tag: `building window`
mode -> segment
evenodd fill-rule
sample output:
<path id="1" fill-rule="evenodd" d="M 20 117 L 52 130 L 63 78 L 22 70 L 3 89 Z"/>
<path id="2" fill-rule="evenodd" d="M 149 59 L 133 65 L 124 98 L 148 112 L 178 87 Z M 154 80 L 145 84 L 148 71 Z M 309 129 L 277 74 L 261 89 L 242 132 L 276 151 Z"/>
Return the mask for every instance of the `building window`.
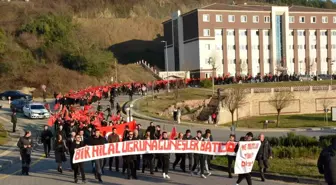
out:
<path id="1" fill-rule="evenodd" d="M 289 16 L 289 23 L 294 23 L 295 22 L 294 19 L 295 21 L 294 16 Z"/>
<path id="2" fill-rule="evenodd" d="M 228 22 L 235 22 L 235 16 L 233 15 L 229 15 L 228 18 Z"/>
<path id="3" fill-rule="evenodd" d="M 311 49 L 316 49 L 316 45 L 311 45 Z"/>
<path id="4" fill-rule="evenodd" d="M 328 17 L 326 16 L 322 16 L 322 23 L 328 23 Z"/>
<path id="5" fill-rule="evenodd" d="M 310 31 L 310 36 L 315 36 L 316 35 L 316 31 L 312 31 L 311 33 Z"/>
<path id="6" fill-rule="evenodd" d="M 253 45 L 252 48 L 254 50 L 258 50 L 259 48 L 259 46 L 257 45 Z"/>
<path id="7" fill-rule="evenodd" d="M 207 50 L 211 50 L 211 45 L 209 44 L 205 44 L 205 49 Z"/>
<path id="8" fill-rule="evenodd" d="M 332 35 L 335 36 L 336 36 L 336 31 L 332 31 Z"/>
<path id="9" fill-rule="evenodd" d="M 270 16 L 264 16 L 264 22 L 266 23 L 270 23 Z"/>
<path id="10" fill-rule="evenodd" d="M 221 30 L 215 30 L 215 35 L 218 36 L 222 36 L 223 35 L 223 31 Z"/>
<path id="11" fill-rule="evenodd" d="M 320 34 L 322 36 L 327 36 L 327 31 L 321 31 Z"/>
<path id="12" fill-rule="evenodd" d="M 210 22 L 210 15 L 208 14 L 203 14 L 203 22 Z"/>
<path id="13" fill-rule="evenodd" d="M 247 31 L 240 31 L 240 36 L 247 36 Z"/>
<path id="14" fill-rule="evenodd" d="M 293 46 L 294 45 L 289 45 L 289 49 L 294 49 Z"/>
<path id="15" fill-rule="evenodd" d="M 247 45 L 240 45 L 240 50 L 247 50 Z"/>
<path id="16" fill-rule="evenodd" d="M 259 23 L 259 16 L 253 16 L 253 23 Z"/>
<path id="17" fill-rule="evenodd" d="M 235 34 L 234 35 L 234 30 L 230 30 L 232 31 L 227 31 L 227 35 L 230 36 L 234 36 Z"/>
<path id="18" fill-rule="evenodd" d="M 235 50 L 235 45 L 228 45 L 227 48 L 228 46 L 228 50 Z"/>
<path id="19" fill-rule="evenodd" d="M 305 34 L 305 32 L 303 31 L 298 31 L 298 36 L 304 36 Z"/>
<path id="20" fill-rule="evenodd" d="M 265 34 L 263 35 L 268 36 L 269 36 L 269 31 L 268 30 L 264 32 Z"/>
<path id="21" fill-rule="evenodd" d="M 246 23 L 247 21 L 247 16 L 246 15 L 242 15 L 241 18 L 241 22 Z"/>
<path id="22" fill-rule="evenodd" d="M 316 23 L 316 16 L 312 16 L 311 19 L 311 23 Z"/>
<path id="23" fill-rule="evenodd" d="M 216 15 L 216 22 L 222 22 L 222 15 Z"/>
<path id="24" fill-rule="evenodd" d="M 305 16 L 300 16 L 299 19 L 300 24 L 301 23 L 305 23 Z"/>
<path id="25" fill-rule="evenodd" d="M 303 45 L 298 45 L 298 49 L 303 49 L 304 48 Z"/>
<path id="26" fill-rule="evenodd" d="M 264 45 L 266 46 L 264 47 L 266 50 L 270 50 L 270 45 L 266 44 L 268 45 Z"/>
<path id="27" fill-rule="evenodd" d="M 210 36 L 210 29 L 203 29 L 203 36 Z"/>
<path id="28" fill-rule="evenodd" d="M 216 44 L 216 50 L 223 50 L 223 46 L 220 44 Z"/>
<path id="29" fill-rule="evenodd" d="M 336 23 L 336 16 L 334 16 L 333 19 L 333 23 Z"/>
<path id="30" fill-rule="evenodd" d="M 336 49 L 336 44 L 333 44 L 332 47 L 332 49 Z"/>

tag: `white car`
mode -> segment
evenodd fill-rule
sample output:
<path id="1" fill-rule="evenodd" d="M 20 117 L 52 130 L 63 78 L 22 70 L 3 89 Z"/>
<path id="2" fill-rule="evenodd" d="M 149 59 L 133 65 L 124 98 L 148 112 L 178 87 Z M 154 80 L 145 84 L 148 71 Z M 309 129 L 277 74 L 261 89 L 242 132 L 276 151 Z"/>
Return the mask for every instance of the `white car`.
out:
<path id="1" fill-rule="evenodd" d="M 23 108 L 23 114 L 29 118 L 48 118 L 50 117 L 50 113 L 49 112 L 42 103 L 28 103 L 30 104 L 26 104 Z"/>

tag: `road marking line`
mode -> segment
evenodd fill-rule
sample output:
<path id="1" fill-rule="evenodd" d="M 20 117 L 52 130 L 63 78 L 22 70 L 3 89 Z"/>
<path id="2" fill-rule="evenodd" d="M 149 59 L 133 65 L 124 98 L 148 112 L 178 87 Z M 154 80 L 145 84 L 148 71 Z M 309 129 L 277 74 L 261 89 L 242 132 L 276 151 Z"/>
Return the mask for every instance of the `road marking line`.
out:
<path id="1" fill-rule="evenodd" d="M 1 177 L 0 175 L 0 180 L 5 179 L 13 175 L 15 175 L 20 172 L 21 172 L 21 168 L 20 170 L 18 170 L 12 173 Z M 30 169 L 32 167 L 45 158 L 44 155 L 44 154 L 41 156 L 35 161 L 30 165 Z"/>

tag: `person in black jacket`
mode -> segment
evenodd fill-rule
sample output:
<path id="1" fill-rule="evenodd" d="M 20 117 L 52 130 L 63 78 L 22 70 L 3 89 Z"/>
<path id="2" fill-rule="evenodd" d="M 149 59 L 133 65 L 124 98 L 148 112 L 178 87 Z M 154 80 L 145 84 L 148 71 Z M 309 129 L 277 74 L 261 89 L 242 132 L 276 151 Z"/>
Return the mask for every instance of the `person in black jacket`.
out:
<path id="1" fill-rule="evenodd" d="M 184 173 L 185 171 L 186 173 L 185 167 L 185 163 L 186 155 L 183 153 L 176 153 L 175 156 L 175 160 L 173 164 L 173 169 L 174 171 L 176 166 L 181 160 L 180 167 Z M 179 133 L 178 138 L 177 136 L 176 140 L 183 140 L 183 133 Z"/>
<path id="2" fill-rule="evenodd" d="M 112 115 L 112 111 L 109 104 L 108 106 L 107 104 L 107 108 L 103 111 L 106 112 L 107 111 L 106 121 L 108 121 L 109 117 Z"/>
<path id="3" fill-rule="evenodd" d="M 170 159 L 170 153 L 165 153 L 161 155 L 161 158 L 163 170 L 163 178 L 171 179 L 170 178 L 170 176 L 168 174 Z M 162 140 L 169 140 L 168 137 L 167 132 L 164 131 L 162 134 Z"/>
<path id="4" fill-rule="evenodd" d="M 205 159 L 203 154 L 196 154 L 195 152 L 194 157 L 194 163 L 192 168 L 191 175 L 193 175 L 195 170 L 198 165 L 200 165 L 200 172 L 201 170 L 200 174 L 202 178 L 206 178 L 205 174 L 204 176 Z M 197 132 L 197 136 L 193 139 L 199 141 L 204 141 L 204 138 L 202 136 L 202 132 L 203 131 L 199 130 Z"/>
<path id="5" fill-rule="evenodd" d="M 129 156 L 125 156 L 125 160 L 127 165 L 127 178 L 129 179 L 133 179 L 131 178 L 137 179 L 136 170 L 136 155 L 127 155 Z M 134 134 L 131 130 L 128 135 L 128 139 L 127 137 L 125 141 L 128 141 L 135 140 L 134 135 Z"/>
<path id="6" fill-rule="evenodd" d="M 150 132 L 150 135 L 151 139 L 154 139 L 155 131 L 155 127 L 153 122 L 150 122 L 150 126 L 148 126 L 146 132 Z"/>
<path id="7" fill-rule="evenodd" d="M 150 170 L 150 174 L 154 174 L 153 169 L 153 161 L 154 155 L 152 154 L 144 154 L 143 157 L 142 169 L 142 173 L 146 172 L 145 171 L 145 167 L 147 166 Z M 151 140 L 150 133 L 147 133 L 144 137 L 145 140 Z"/>
<path id="8" fill-rule="evenodd" d="M 268 140 L 265 140 L 265 138 L 264 134 L 260 134 L 259 138 L 261 142 L 261 145 L 259 149 L 258 153 L 256 157 L 257 162 L 258 160 L 259 171 L 260 169 L 261 180 L 264 181 L 265 181 L 265 177 L 264 174 L 269 166 L 268 159 L 272 157 L 272 150 L 270 144 Z"/>
<path id="9" fill-rule="evenodd" d="M 229 178 L 232 178 L 233 166 L 233 161 L 235 160 L 235 156 L 231 156 L 229 155 L 227 156 L 228 160 L 228 168 Z M 234 134 L 230 134 L 230 138 L 229 142 L 236 142 L 235 136 Z"/>
<path id="10" fill-rule="evenodd" d="M 86 181 L 84 169 L 84 163 L 82 162 L 74 164 L 73 163 L 74 175 L 74 180 L 76 184 L 78 181 L 77 176 L 79 173 L 80 171 L 81 175 L 83 184 L 84 183 L 86 183 Z M 76 151 L 74 150 L 85 146 L 84 144 L 85 143 L 81 141 L 82 139 L 80 135 L 76 135 L 75 137 L 75 141 L 71 143 L 71 145 L 69 149 L 70 151 L 70 153 L 74 153 Z"/>
<path id="11" fill-rule="evenodd" d="M 71 147 L 74 142 L 75 142 L 76 138 L 76 132 L 71 132 L 71 136 L 67 139 L 67 143 L 65 144 L 67 144 L 67 148 L 69 149 L 70 158 L 69 162 L 70 161 L 71 170 L 74 170 L 73 158 L 74 154 L 74 150 L 70 150 Z"/>
<path id="12" fill-rule="evenodd" d="M 185 156 L 186 154 L 186 159 L 188 159 L 188 163 L 189 171 L 192 171 L 192 166 L 193 160 L 192 162 L 193 156 L 193 154 L 191 153 L 186 153 Z M 191 131 L 188 129 L 183 137 L 183 140 L 192 140 L 193 138 L 191 134 Z"/>
<path id="13" fill-rule="evenodd" d="M 336 138 L 333 138 L 332 143 L 331 145 L 324 149 L 322 151 L 320 154 L 317 165 L 320 174 L 324 174 L 325 182 L 329 185 L 335 185 L 336 183 Z"/>
<path id="14" fill-rule="evenodd" d="M 11 116 L 11 121 L 13 125 L 13 133 L 17 132 L 16 131 L 17 119 L 16 111 L 14 110 Z"/>
<path id="15" fill-rule="evenodd" d="M 19 146 L 20 151 L 22 166 L 22 170 L 21 174 L 24 175 L 29 175 L 29 171 L 31 160 L 32 145 L 32 141 L 30 137 L 31 137 L 31 133 L 30 131 L 26 131 L 24 136 L 20 138 L 17 144 L 18 148 Z"/>
<path id="16" fill-rule="evenodd" d="M 51 144 L 51 140 L 53 136 L 52 132 L 50 131 L 48 126 L 46 126 L 48 125 L 44 126 L 44 130 L 41 134 L 41 142 L 43 143 L 45 155 L 46 159 L 48 157 L 50 157 Z"/>
<path id="17" fill-rule="evenodd" d="M 100 132 L 97 128 L 94 135 L 94 136 L 91 137 L 88 142 L 88 145 L 92 146 L 97 145 L 101 145 L 105 144 L 105 140 L 106 140 L 104 137 L 100 136 Z M 95 160 L 95 178 L 99 180 L 99 182 L 103 182 L 101 178 L 102 172 L 103 161 L 102 159 L 99 159 Z"/>
<path id="18" fill-rule="evenodd" d="M 56 163 L 58 164 L 58 169 L 57 167 L 58 172 L 62 173 L 63 172 L 62 167 L 62 163 L 67 161 L 65 153 L 68 152 L 68 149 L 66 145 L 66 142 L 62 136 L 63 135 L 57 135 L 57 137 L 54 144 L 55 158 Z"/>

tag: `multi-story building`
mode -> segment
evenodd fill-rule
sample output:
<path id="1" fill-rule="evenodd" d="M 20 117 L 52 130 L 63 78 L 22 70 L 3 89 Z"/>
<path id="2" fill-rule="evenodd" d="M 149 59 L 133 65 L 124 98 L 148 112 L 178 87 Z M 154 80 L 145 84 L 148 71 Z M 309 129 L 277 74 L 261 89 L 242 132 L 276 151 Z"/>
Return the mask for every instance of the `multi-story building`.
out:
<path id="1" fill-rule="evenodd" d="M 164 31 L 164 36 L 167 46 L 168 70 L 179 71 L 191 71 L 191 76 L 198 77 L 208 77 L 212 76 L 213 67 L 216 67 L 215 76 L 231 75 L 229 76 L 242 75 L 253 75 L 278 74 L 282 72 L 289 74 L 332 74 L 336 73 L 336 66 L 332 64 L 336 59 L 336 10 L 296 6 L 276 6 L 242 5 L 213 4 L 181 15 L 180 11 L 173 13 L 171 19 L 163 23 Z"/>

